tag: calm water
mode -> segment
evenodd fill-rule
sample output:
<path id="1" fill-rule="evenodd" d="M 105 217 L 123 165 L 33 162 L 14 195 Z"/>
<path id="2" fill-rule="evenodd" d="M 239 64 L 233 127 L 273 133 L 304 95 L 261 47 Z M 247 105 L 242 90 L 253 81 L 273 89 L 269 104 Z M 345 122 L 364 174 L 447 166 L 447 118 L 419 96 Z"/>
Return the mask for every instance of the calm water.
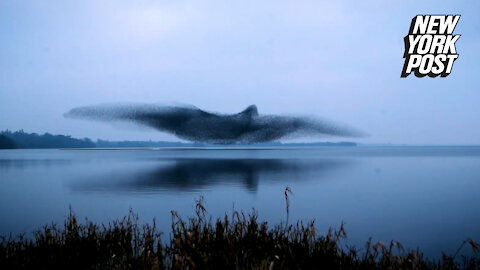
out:
<path id="1" fill-rule="evenodd" d="M 170 226 L 170 210 L 177 210 L 184 217 L 194 214 L 194 200 L 204 195 L 208 212 L 216 217 L 231 212 L 233 207 L 249 211 L 254 208 L 259 212 L 261 219 L 276 223 L 285 220 L 285 202 L 283 193 L 286 185 L 292 188 L 294 195 L 291 199 L 291 220 L 315 220 L 320 232 L 326 232 L 329 227 L 338 228 L 342 221 L 346 223 L 348 243 L 361 247 L 370 236 L 376 241 L 398 240 L 410 248 L 420 247 L 428 256 L 438 256 L 443 251 L 452 254 L 465 238 L 472 237 L 480 242 L 480 147 L 325 147 L 312 149 L 241 150 L 164 149 L 160 150 L 0 150 L 0 234 L 30 232 L 42 225 L 53 222 L 62 222 L 70 205 L 78 216 L 103 223 L 126 215 L 131 208 L 139 214 L 142 222 L 150 222 L 154 216 L 162 230 L 168 233 Z"/>

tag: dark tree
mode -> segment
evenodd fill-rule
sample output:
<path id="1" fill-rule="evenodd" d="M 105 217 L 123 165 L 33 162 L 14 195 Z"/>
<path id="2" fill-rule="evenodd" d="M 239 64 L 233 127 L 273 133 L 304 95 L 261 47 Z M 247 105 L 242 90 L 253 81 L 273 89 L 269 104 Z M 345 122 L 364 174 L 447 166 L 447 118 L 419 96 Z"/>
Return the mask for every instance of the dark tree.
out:
<path id="1" fill-rule="evenodd" d="M 1 134 L 0 135 L 0 149 L 15 149 L 16 147 L 16 146 L 13 140 Z"/>

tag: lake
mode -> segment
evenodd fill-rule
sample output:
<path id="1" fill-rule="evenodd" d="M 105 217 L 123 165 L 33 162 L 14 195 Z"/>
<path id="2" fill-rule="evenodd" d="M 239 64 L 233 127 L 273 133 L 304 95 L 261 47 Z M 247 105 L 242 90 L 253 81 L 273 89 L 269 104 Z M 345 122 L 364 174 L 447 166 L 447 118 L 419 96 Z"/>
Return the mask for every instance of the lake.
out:
<path id="1" fill-rule="evenodd" d="M 286 220 L 284 191 L 287 186 L 291 188 L 290 221 L 314 219 L 320 233 L 326 233 L 329 227 L 338 228 L 344 221 L 348 235 L 347 244 L 363 247 L 370 236 L 375 241 L 388 242 L 393 239 L 412 249 L 419 247 L 427 256 L 438 257 L 442 251 L 452 255 L 464 239 L 471 237 L 480 242 L 480 147 L 387 147 L 360 146 L 356 147 L 323 147 L 304 149 L 139 149 L 103 150 L 0 150 L 0 234 L 5 235 L 31 232 L 43 225 L 53 222 L 61 223 L 68 214 L 70 206 L 79 217 L 98 222 L 107 222 L 127 215 L 130 209 L 139 214 L 141 223 L 151 222 L 154 216 L 161 231 L 169 232 L 171 219 L 170 210 L 177 210 L 182 217 L 193 216 L 195 200 L 203 196 L 208 213 L 215 217 L 231 213 L 233 209 L 251 212 L 252 208 L 258 211 L 260 218 L 275 224 Z"/>

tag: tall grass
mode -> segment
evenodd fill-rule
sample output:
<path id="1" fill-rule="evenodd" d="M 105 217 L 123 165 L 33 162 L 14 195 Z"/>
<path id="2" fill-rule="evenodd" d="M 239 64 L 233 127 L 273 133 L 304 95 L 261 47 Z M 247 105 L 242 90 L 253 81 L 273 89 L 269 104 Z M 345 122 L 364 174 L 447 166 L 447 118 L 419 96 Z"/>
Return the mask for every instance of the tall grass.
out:
<path id="1" fill-rule="evenodd" d="M 266 222 L 259 220 L 257 212 L 246 213 L 234 210 L 232 215 L 214 220 L 208 214 L 201 198 L 195 202 L 196 212 L 194 217 L 184 219 L 175 211 L 171 211 L 172 229 L 169 241 L 162 241 L 154 220 L 152 224 L 139 225 L 137 215 L 131 211 L 125 218 L 106 224 L 96 224 L 86 220 L 81 224 L 71 210 L 63 225 L 47 225 L 35 232 L 33 238 L 28 238 L 23 235 L 0 239 L 0 269 L 206 269 L 461 269 L 480 269 L 479 245 L 470 238 L 463 242 L 456 253 L 451 256 L 443 255 L 441 259 L 434 261 L 426 259 L 420 251 L 407 250 L 399 243 L 392 240 L 389 244 L 373 243 L 370 239 L 362 250 L 353 247 L 343 248 L 341 242 L 348 236 L 343 225 L 337 230 L 330 230 L 324 235 L 318 235 L 313 221 L 308 223 L 298 222 L 294 224 L 284 223 L 271 226 Z M 467 245 L 471 247 L 476 257 L 458 256 Z M 285 189 L 287 220 L 289 213 L 289 199 L 290 189 Z"/>

